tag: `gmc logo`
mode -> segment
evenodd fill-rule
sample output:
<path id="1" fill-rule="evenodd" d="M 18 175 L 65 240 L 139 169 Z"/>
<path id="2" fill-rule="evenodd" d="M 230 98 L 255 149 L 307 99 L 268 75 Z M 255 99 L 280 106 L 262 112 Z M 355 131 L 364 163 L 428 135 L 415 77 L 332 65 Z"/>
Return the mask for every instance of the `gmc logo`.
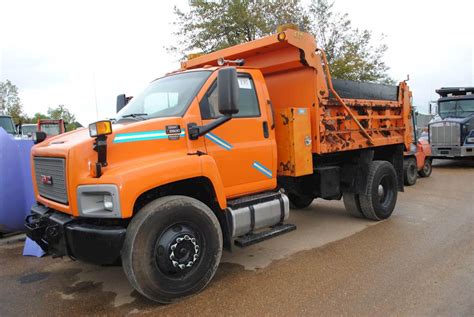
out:
<path id="1" fill-rule="evenodd" d="M 42 184 L 48 185 L 52 185 L 53 183 L 53 181 L 52 176 L 42 175 L 41 176 L 41 180 Z"/>

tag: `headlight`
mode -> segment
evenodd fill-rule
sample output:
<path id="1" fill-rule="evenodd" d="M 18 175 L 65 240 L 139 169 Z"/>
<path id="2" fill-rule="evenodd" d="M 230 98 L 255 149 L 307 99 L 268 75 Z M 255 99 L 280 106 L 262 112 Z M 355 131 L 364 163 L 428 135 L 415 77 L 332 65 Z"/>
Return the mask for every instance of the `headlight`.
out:
<path id="1" fill-rule="evenodd" d="M 104 135 L 108 135 L 112 133 L 112 125 L 111 121 L 107 120 L 102 120 L 104 121 L 100 121 L 90 124 L 89 127 L 89 132 L 91 137 L 95 137 Z"/>
<path id="2" fill-rule="evenodd" d="M 83 217 L 115 218 L 121 218 L 121 210 L 118 189 L 117 185 L 80 185 L 77 190 L 77 195 L 79 215 Z"/>

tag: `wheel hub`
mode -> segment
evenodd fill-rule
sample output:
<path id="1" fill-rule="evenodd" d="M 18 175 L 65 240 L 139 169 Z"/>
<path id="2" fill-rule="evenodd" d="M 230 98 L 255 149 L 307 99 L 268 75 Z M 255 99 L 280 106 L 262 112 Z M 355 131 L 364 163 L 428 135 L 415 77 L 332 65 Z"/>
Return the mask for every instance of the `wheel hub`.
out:
<path id="1" fill-rule="evenodd" d="M 380 200 L 383 199 L 383 198 L 385 194 L 385 190 L 382 184 L 379 184 L 378 189 L 378 195 Z"/>
<path id="2" fill-rule="evenodd" d="M 195 263 L 199 256 L 199 246 L 196 242 L 196 239 L 186 234 L 184 237 L 180 237 L 176 238 L 175 243 L 170 246 L 170 254 L 169 259 L 171 260 L 173 267 L 178 268 L 182 270 L 191 267 Z"/>
<path id="3" fill-rule="evenodd" d="M 156 264 L 161 271 L 166 274 L 172 276 L 186 274 L 199 259 L 200 253 L 200 248 L 198 234 L 191 228 L 183 224 L 177 224 L 164 231 L 164 232 L 157 240 L 155 247 L 155 258 Z"/>

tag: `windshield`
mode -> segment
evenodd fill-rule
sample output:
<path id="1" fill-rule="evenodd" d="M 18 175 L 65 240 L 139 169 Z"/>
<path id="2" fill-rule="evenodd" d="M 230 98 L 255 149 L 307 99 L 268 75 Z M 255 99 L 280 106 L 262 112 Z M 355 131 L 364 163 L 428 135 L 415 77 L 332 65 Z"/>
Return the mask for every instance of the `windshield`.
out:
<path id="1" fill-rule="evenodd" d="M 47 136 L 54 136 L 60 134 L 60 125 L 58 124 L 41 124 L 41 131 L 45 132 Z"/>
<path id="2" fill-rule="evenodd" d="M 442 118 L 451 117 L 458 117 L 463 118 L 474 114 L 474 99 L 467 99 L 461 100 L 455 100 L 445 101 L 439 102 L 439 106 L 438 108 L 439 114 Z"/>
<path id="3" fill-rule="evenodd" d="M 4 129 L 7 133 L 12 134 L 16 134 L 15 127 L 11 118 L 12 117 L 0 117 L 0 127 Z"/>
<path id="4" fill-rule="evenodd" d="M 181 116 L 204 83 L 210 75 L 211 71 L 196 71 L 192 72 L 182 73 L 161 78 L 154 81 L 140 94 L 132 99 L 122 110 L 118 112 L 117 117 L 119 119 L 126 117 L 137 117 L 145 119 L 162 117 Z"/>
<path id="5" fill-rule="evenodd" d="M 23 125 L 21 129 L 23 135 L 31 135 L 36 132 L 37 128 L 37 125 L 33 124 L 35 125 Z"/>

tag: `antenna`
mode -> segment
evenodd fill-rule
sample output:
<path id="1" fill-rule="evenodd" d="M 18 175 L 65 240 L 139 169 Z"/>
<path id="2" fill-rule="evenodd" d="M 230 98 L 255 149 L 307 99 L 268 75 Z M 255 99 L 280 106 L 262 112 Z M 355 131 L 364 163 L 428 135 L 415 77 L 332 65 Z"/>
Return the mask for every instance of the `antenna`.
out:
<path id="1" fill-rule="evenodd" d="M 94 92 L 94 96 L 96 112 L 96 120 L 100 119 L 99 118 L 98 108 L 97 99 L 96 83 L 95 76 L 95 70 L 93 73 L 93 78 Z"/>

